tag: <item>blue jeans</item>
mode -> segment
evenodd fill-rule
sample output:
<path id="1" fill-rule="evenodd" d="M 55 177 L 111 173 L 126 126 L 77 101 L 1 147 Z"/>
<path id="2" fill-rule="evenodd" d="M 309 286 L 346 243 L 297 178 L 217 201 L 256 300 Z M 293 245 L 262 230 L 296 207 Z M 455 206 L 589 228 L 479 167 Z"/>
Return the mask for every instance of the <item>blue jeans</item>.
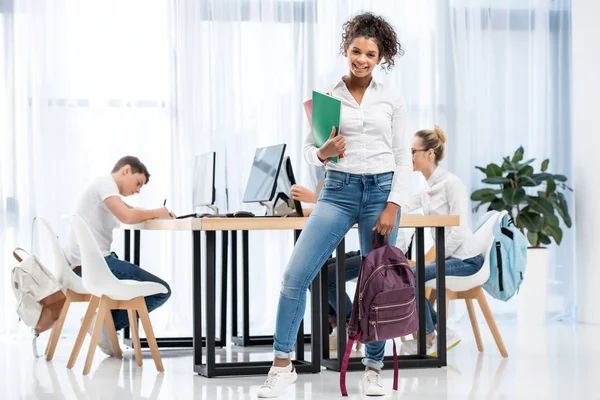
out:
<path id="1" fill-rule="evenodd" d="M 336 266 L 336 257 L 331 257 L 327 263 L 328 285 L 329 316 L 330 322 L 335 320 L 337 313 L 337 291 Z M 346 282 L 357 278 L 359 274 L 362 261 L 362 257 L 360 251 L 353 251 L 345 254 L 345 262 Z M 352 312 L 352 302 L 349 296 L 346 293 L 346 319 L 349 320 Z"/>
<path id="2" fill-rule="evenodd" d="M 449 258 L 445 260 L 445 268 L 446 276 L 468 276 L 473 275 L 479 271 L 483 265 L 484 259 L 483 255 L 479 255 L 468 259 L 462 260 L 454 258 Z M 426 334 L 430 334 L 433 333 L 437 324 L 437 314 L 429 301 L 425 301 L 426 309 L 425 311 L 426 315 Z M 436 264 L 429 264 L 425 266 L 425 282 L 436 278 Z M 416 271 L 414 266 L 413 269 L 416 278 Z"/>
<path id="3" fill-rule="evenodd" d="M 304 228 L 295 246 L 283 277 L 278 307 L 274 343 L 275 357 L 282 359 L 291 357 L 300 323 L 305 313 L 307 289 L 325 262 L 353 225 L 358 222 L 361 253 L 366 254 L 371 251 L 374 226 L 385 207 L 390 193 L 393 176 L 392 172 L 374 175 L 360 175 L 343 173 L 336 171 L 327 171 L 324 186 L 319 199 Z M 385 342 L 374 342 L 366 345 L 366 356 L 362 363 L 372 368 L 380 370 L 383 366 Z M 400 212 L 398 212 L 395 228 L 388 236 L 388 243 L 396 243 Z"/>
<path id="4" fill-rule="evenodd" d="M 120 280 L 131 280 L 160 283 L 166 287 L 168 291 L 167 293 L 160 293 L 145 297 L 145 301 L 149 313 L 164 304 L 171 295 L 171 289 L 167 283 L 145 270 L 136 265 L 126 261 L 118 259 L 117 255 L 114 252 L 104 258 L 105 259 L 111 272 Z M 129 327 L 129 320 L 127 310 L 111 310 L 112 315 L 115 327 L 117 331 L 121 329 Z M 76 272 L 81 277 L 81 269 Z"/>

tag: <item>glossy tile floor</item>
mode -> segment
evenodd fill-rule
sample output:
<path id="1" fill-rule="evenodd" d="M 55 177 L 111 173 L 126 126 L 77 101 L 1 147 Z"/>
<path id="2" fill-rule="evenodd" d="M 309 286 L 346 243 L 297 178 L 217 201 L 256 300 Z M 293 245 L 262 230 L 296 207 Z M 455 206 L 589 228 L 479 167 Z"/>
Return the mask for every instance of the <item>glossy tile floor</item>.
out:
<path id="1" fill-rule="evenodd" d="M 392 371 L 383 371 L 383 382 L 389 393 L 386 399 L 508 399 L 600 399 L 600 326 L 553 324 L 542 326 L 500 325 L 509 354 L 509 359 L 501 359 L 486 326 L 481 326 L 486 351 L 478 354 L 470 326 L 464 325 L 457 327 L 463 336 L 463 342 L 448 354 L 448 368 L 434 369 L 400 370 L 399 391 L 392 393 Z M 61 339 L 53 362 L 33 358 L 30 342 L 25 338 L 0 338 L 0 399 L 194 399 L 223 400 L 254 399 L 264 377 L 251 377 L 208 379 L 193 374 L 190 350 L 162 351 L 166 373 L 157 373 L 149 353 L 144 352 L 144 368 L 138 368 L 133 361 L 133 352 L 125 352 L 123 361 L 107 357 L 98 350 L 90 376 L 82 376 L 84 351 L 72 371 L 65 368 L 73 340 L 69 337 Z M 339 398 L 339 374 L 323 370 L 320 374 L 300 375 L 298 380 L 281 399 L 321 400 Z M 269 348 L 246 349 L 230 346 L 220 353 L 229 360 L 239 358 L 257 360 L 270 358 Z M 352 372 L 347 375 L 349 399 L 363 399 L 361 392 L 362 372 Z M 43 349 L 45 338 L 37 345 Z"/>

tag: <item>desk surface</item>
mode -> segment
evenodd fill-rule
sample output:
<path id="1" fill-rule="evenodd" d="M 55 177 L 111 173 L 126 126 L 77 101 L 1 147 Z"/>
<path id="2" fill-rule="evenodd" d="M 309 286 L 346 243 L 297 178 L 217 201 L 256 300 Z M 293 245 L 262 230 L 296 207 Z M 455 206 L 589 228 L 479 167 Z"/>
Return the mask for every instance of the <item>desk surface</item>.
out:
<path id="1" fill-rule="evenodd" d="M 119 225 L 121 229 L 144 230 L 171 231 L 214 231 L 237 230 L 299 230 L 303 228 L 308 218 L 288 217 L 249 217 L 244 218 L 198 218 L 176 219 L 160 219 L 150 220 L 140 224 L 131 225 L 123 224 Z M 459 216 L 455 215 L 438 215 L 434 216 L 414 215 L 402 215 L 400 224 L 400 228 L 434 227 L 447 227 L 459 225 Z"/>

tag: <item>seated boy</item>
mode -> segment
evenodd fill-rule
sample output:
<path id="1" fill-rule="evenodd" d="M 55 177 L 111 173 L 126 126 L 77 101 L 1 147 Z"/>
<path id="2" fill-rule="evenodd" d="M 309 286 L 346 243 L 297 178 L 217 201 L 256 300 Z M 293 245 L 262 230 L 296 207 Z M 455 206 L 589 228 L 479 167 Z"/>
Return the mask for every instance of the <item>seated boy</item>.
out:
<path id="1" fill-rule="evenodd" d="M 127 261 L 119 260 L 116 254 L 110 250 L 113 239 L 113 229 L 118 226 L 118 221 L 129 224 L 134 224 L 155 218 L 175 218 L 174 214 L 165 207 L 147 210 L 130 206 L 124 202 L 121 196 L 126 197 L 140 192 L 141 188 L 148 183 L 150 175 L 146 167 L 136 156 L 125 156 L 116 163 L 111 173 L 94 179 L 90 185 L 82 194 L 77 202 L 74 213 L 80 215 L 90 227 L 93 235 L 112 273 L 119 279 L 156 282 L 165 286 L 169 292 L 147 296 L 145 300 L 149 313 L 164 304 L 171 295 L 171 290 L 167 283 L 145 270 Z M 74 272 L 81 277 L 81 261 L 79 249 L 76 239 L 71 230 L 65 252 L 68 260 L 73 267 Z M 117 332 L 129 326 L 128 314 L 126 310 L 113 310 L 112 315 Z M 98 341 L 98 345 L 103 352 L 109 355 L 115 355 L 105 326 Z"/>

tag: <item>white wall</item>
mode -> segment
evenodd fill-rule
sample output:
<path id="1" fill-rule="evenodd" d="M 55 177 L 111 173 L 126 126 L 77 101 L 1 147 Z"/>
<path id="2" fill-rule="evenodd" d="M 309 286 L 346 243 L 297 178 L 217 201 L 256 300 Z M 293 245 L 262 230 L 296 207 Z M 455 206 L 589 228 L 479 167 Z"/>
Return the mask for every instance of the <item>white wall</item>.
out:
<path id="1" fill-rule="evenodd" d="M 572 0 L 572 70 L 573 76 L 572 123 L 575 194 L 576 234 L 576 257 L 578 278 L 577 291 L 577 321 L 584 323 L 600 324 L 600 305 L 598 301 L 597 291 L 600 284 L 600 216 L 600 182 L 597 165 L 600 148 L 600 134 L 598 130 L 600 123 L 600 60 L 600 27 L 597 20 L 600 15 L 600 0 Z"/>

